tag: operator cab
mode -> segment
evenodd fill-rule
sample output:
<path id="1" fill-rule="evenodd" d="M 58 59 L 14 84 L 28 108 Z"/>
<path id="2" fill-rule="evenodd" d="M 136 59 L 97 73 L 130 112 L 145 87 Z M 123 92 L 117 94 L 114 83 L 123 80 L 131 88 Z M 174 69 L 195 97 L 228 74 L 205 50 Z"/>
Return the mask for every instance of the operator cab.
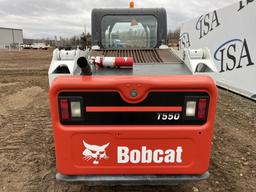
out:
<path id="1" fill-rule="evenodd" d="M 131 57 L 134 61 L 133 70 L 116 70 L 102 69 L 98 70 L 96 75 L 164 75 L 191 74 L 191 73 L 184 63 L 166 46 L 167 42 L 167 17 L 166 10 L 162 8 L 154 9 L 147 8 L 145 9 L 94 9 L 92 12 L 92 50 L 89 55 L 92 57 L 114 58 L 119 57 Z"/>
<path id="2" fill-rule="evenodd" d="M 167 21 L 166 10 L 161 8 L 162 9 L 94 9 L 92 12 L 92 39 L 93 45 L 98 45 L 102 49 L 133 49 L 137 48 L 141 49 L 146 48 L 159 48 L 159 45 L 166 44 L 167 30 Z"/>

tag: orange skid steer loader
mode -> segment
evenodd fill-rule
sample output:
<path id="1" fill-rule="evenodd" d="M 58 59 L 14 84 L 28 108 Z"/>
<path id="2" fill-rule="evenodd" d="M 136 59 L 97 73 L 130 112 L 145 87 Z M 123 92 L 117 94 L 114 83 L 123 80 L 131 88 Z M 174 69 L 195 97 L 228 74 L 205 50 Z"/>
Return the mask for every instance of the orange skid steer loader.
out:
<path id="1" fill-rule="evenodd" d="M 207 48 L 195 50 L 180 50 L 184 58 L 180 58 L 176 50 L 166 46 L 167 26 L 166 11 L 162 9 L 95 9 L 92 13 L 92 48 L 84 50 L 77 49 L 73 50 L 55 49 L 49 71 L 51 116 L 54 130 L 54 138 L 56 153 L 57 179 L 63 181 L 82 181 L 90 185 L 143 185 L 171 185 L 186 182 L 192 182 L 208 178 L 208 171 L 217 98 L 217 90 L 214 82 L 207 74 L 215 71 L 215 67 Z"/>

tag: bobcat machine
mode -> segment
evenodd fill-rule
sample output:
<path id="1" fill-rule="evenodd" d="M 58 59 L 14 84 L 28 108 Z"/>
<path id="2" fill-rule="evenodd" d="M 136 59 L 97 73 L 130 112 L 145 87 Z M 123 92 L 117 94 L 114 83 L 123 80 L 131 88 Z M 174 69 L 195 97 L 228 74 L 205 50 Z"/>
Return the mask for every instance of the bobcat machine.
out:
<path id="1" fill-rule="evenodd" d="M 170 185 L 207 179 L 209 175 L 208 171 L 217 98 L 217 90 L 214 82 L 208 75 L 216 70 L 208 49 L 204 48 L 195 50 L 183 49 L 178 51 L 167 46 L 167 18 L 165 9 L 146 9 L 128 8 L 126 9 L 93 9 L 92 14 L 92 48 L 84 50 L 75 50 L 55 49 L 49 71 L 50 97 L 50 104 L 56 154 L 57 180 L 71 182 L 84 182 L 88 185 Z"/>

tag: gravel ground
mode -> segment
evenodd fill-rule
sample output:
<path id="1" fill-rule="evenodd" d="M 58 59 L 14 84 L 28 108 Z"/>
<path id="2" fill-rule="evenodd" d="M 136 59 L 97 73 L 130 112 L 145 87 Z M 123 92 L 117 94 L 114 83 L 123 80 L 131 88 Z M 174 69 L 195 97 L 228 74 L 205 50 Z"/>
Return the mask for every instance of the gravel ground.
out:
<path id="1" fill-rule="evenodd" d="M 48 92 L 48 83 L 47 72 L 49 64 L 51 60 L 51 51 L 39 51 L 35 50 L 19 51 L 0 51 L 0 157 L 0 191 L 110 191 L 169 191 L 187 192 L 228 191 L 247 192 L 256 191 L 256 115 L 256 103 L 240 96 L 229 92 L 225 90 L 219 89 L 219 97 L 215 127 L 214 134 L 212 154 L 210 168 L 211 177 L 207 180 L 196 183 L 187 184 L 176 186 L 125 186 L 105 187 L 101 186 L 95 187 L 90 187 L 83 184 L 65 183 L 55 181 L 55 161 L 53 137 L 53 133 L 49 109 Z"/>

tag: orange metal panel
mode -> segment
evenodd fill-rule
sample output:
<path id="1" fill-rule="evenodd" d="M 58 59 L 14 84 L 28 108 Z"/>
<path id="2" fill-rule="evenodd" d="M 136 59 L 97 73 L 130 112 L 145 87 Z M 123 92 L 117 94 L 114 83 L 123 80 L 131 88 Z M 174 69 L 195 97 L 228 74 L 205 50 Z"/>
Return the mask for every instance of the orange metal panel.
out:
<path id="1" fill-rule="evenodd" d="M 67 175 L 100 175 L 123 174 L 202 174 L 208 170 L 214 121 L 217 101 L 217 89 L 212 79 L 205 76 L 166 76 L 162 77 L 144 76 L 123 76 L 103 77 L 98 76 L 94 77 L 59 77 L 55 79 L 50 90 L 50 100 L 52 121 L 54 130 L 54 139 L 56 151 L 57 170 L 62 174 Z M 107 91 L 114 91 L 118 91 L 122 97 L 124 101 L 134 104 L 143 101 L 151 90 L 160 91 L 208 92 L 210 99 L 207 122 L 202 125 L 165 125 L 160 126 L 152 125 L 148 126 L 128 125 L 123 126 L 73 125 L 61 125 L 60 120 L 58 106 L 58 94 L 63 91 L 72 92 Z M 139 94 L 135 98 L 130 96 L 130 90 L 137 89 Z M 114 106 L 113 108 L 109 110 L 118 110 Z M 132 108 L 126 108 L 128 111 Z"/>

